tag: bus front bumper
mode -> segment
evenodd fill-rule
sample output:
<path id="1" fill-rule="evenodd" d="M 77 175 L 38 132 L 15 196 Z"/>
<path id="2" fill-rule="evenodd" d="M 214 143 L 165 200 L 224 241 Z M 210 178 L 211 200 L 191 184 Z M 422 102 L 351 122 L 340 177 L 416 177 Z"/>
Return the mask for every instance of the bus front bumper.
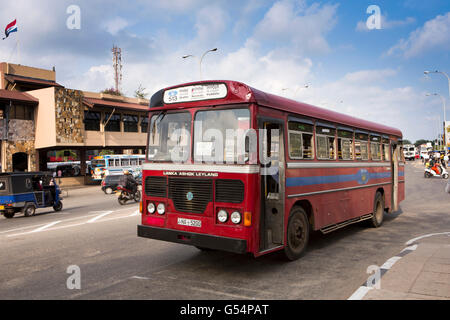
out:
<path id="1" fill-rule="evenodd" d="M 141 225 L 138 225 L 137 235 L 141 237 L 178 243 L 218 250 L 241 254 L 246 253 L 247 246 L 247 242 L 246 240 L 223 237 L 189 232 L 175 230 Z"/>

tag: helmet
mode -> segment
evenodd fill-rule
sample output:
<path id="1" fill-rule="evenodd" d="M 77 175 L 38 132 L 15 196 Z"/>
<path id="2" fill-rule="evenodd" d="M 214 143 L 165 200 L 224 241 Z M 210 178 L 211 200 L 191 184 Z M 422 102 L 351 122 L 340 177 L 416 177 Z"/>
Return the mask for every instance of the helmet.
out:
<path id="1" fill-rule="evenodd" d="M 125 170 L 123 171 L 124 175 L 129 175 L 130 174 L 129 170 Z"/>

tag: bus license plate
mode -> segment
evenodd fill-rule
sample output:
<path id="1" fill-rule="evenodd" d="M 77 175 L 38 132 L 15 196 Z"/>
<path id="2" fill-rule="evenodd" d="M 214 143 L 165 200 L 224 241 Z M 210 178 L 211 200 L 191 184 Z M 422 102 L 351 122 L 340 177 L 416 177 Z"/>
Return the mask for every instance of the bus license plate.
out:
<path id="1" fill-rule="evenodd" d="M 178 218 L 178 223 L 179 225 L 195 227 L 201 227 L 201 220 L 197 220 L 181 218 Z"/>

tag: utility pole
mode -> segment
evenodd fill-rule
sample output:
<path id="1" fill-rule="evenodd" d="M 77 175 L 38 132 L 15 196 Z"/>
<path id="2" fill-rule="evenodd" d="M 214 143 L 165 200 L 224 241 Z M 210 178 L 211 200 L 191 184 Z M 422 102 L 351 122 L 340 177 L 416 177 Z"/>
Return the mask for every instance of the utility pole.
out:
<path id="1" fill-rule="evenodd" d="M 120 91 L 120 86 L 122 79 L 122 62 L 121 49 L 114 45 L 112 49 L 113 57 L 113 61 L 115 90 L 118 94 Z"/>

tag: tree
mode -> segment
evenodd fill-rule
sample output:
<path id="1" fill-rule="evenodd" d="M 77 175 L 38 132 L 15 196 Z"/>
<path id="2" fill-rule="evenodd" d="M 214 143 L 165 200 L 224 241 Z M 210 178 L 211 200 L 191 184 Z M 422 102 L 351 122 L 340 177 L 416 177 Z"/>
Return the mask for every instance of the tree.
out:
<path id="1" fill-rule="evenodd" d="M 406 139 L 403 140 L 403 145 L 405 145 L 412 144 L 410 140 Z"/>
<path id="2" fill-rule="evenodd" d="M 134 95 L 136 98 L 145 99 L 148 95 L 149 94 L 145 92 L 146 89 L 141 86 L 143 85 L 139 84 L 139 86 L 137 90 L 135 91 Z"/>
<path id="3" fill-rule="evenodd" d="M 113 95 L 119 96 L 123 96 L 123 94 L 119 91 L 117 91 L 113 88 L 110 88 L 106 89 L 100 92 L 103 93 Z"/>
<path id="4" fill-rule="evenodd" d="M 418 140 L 413 144 L 417 147 L 418 147 L 423 144 L 426 144 L 427 142 L 431 142 L 430 140 L 420 139 Z"/>

